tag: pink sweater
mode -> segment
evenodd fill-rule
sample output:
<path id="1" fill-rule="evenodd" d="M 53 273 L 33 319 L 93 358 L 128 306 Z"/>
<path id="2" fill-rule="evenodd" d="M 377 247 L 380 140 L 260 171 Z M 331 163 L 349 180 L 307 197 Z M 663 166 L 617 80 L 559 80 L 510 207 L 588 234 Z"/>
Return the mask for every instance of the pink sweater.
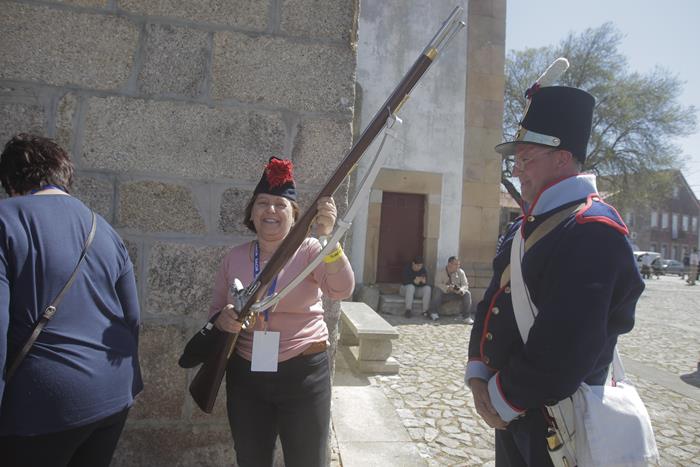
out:
<path id="1" fill-rule="evenodd" d="M 280 332 L 279 362 L 284 361 L 301 354 L 311 343 L 328 340 L 328 331 L 324 320 L 321 298 L 323 294 L 332 299 L 339 300 L 349 297 L 354 289 L 354 274 L 347 258 L 343 257 L 344 268 L 333 274 L 327 274 L 325 263 L 322 263 L 279 303 L 269 314 L 268 330 Z M 237 277 L 246 287 L 253 281 L 254 268 L 253 261 L 253 241 L 234 247 L 226 254 L 216 275 L 212 301 L 209 311 L 210 317 L 233 300 L 229 293 L 229 287 Z M 322 248 L 316 238 L 307 238 L 278 275 L 276 290 L 278 292 L 294 279 L 313 259 Z M 236 348 L 237 353 L 247 360 L 252 360 L 252 351 L 253 329 L 242 331 L 238 338 Z M 260 313 L 253 330 L 263 330 L 263 315 Z"/>

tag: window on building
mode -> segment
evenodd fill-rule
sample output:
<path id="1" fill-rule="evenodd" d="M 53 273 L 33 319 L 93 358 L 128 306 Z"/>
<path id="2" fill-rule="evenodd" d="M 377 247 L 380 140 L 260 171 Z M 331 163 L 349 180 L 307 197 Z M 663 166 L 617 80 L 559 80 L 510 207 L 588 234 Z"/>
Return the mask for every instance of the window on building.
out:
<path id="1" fill-rule="evenodd" d="M 653 228 L 658 228 L 658 213 L 656 210 L 652 210 L 650 216 L 650 226 Z"/>
<path id="2" fill-rule="evenodd" d="M 674 199 L 678 199 L 679 197 L 679 188 L 678 186 L 674 186 L 673 189 L 673 197 Z"/>
<path id="3" fill-rule="evenodd" d="M 689 216 L 687 215 L 683 215 L 682 218 L 682 229 L 685 233 L 686 232 L 689 230 Z"/>
<path id="4" fill-rule="evenodd" d="M 693 216 L 691 222 L 691 231 L 695 234 L 699 233 L 697 231 L 698 224 L 697 223 L 698 218 L 695 216 Z"/>
<path id="5" fill-rule="evenodd" d="M 662 243 L 661 246 L 661 250 L 660 252 L 662 257 L 665 258 L 667 257 L 668 249 L 668 245 L 664 243 Z"/>
<path id="6" fill-rule="evenodd" d="M 625 220 L 624 218 L 625 224 L 629 227 L 633 227 L 635 223 L 635 218 L 634 211 L 631 210 L 625 213 Z"/>
<path id="7" fill-rule="evenodd" d="M 678 237 L 679 217 L 679 215 L 673 212 L 672 217 L 672 239 L 677 239 Z"/>
<path id="8" fill-rule="evenodd" d="M 650 251 L 658 252 L 658 247 L 656 243 L 655 242 L 651 242 L 653 243 L 650 243 Z"/>
<path id="9" fill-rule="evenodd" d="M 679 250 L 678 245 L 672 245 L 672 255 L 671 259 L 679 260 Z"/>
<path id="10" fill-rule="evenodd" d="M 688 245 L 684 245 L 682 249 L 681 260 L 687 256 L 689 256 L 689 247 Z"/>
<path id="11" fill-rule="evenodd" d="M 662 212 L 661 219 L 661 228 L 664 229 L 668 229 L 669 227 L 669 216 L 668 212 Z"/>

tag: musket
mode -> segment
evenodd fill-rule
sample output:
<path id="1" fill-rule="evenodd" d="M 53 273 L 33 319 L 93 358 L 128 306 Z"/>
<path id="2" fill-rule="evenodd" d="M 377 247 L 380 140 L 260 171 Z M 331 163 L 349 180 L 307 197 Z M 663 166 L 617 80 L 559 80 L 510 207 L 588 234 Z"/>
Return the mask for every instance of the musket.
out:
<path id="1" fill-rule="evenodd" d="M 351 220 L 358 208 L 360 195 L 367 192 L 380 167 L 376 160 L 368 174 L 363 181 L 356 197 L 344 218 L 336 222 L 336 229 L 321 251 L 308 267 L 283 290 L 271 297 L 263 298 L 268 287 L 278 273 L 297 250 L 309 233 L 317 212 L 317 205 L 320 198 L 331 196 L 362 157 L 367 149 L 383 129 L 388 127 L 391 120 L 396 121 L 398 112 L 406 102 L 411 91 L 431 65 L 439 56 L 457 32 L 466 25 L 461 19 L 463 9 L 458 6 L 452 12 L 376 114 L 330 177 L 303 215 L 295 224 L 258 276 L 240 295 L 247 297 L 241 309 L 236 308 L 239 315 L 238 319 L 244 330 L 254 322 L 257 313 L 275 304 L 310 272 L 335 245 L 345 231 L 349 228 Z M 190 385 L 190 392 L 197 405 L 206 413 L 211 413 L 225 372 L 228 360 L 235 346 L 238 333 L 228 333 L 218 350 L 203 362 Z"/>

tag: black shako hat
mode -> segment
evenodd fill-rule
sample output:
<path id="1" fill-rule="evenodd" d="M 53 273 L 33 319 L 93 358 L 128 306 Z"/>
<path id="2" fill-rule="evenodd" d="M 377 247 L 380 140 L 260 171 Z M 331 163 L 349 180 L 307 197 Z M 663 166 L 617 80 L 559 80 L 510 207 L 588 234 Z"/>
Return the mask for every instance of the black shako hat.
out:
<path id="1" fill-rule="evenodd" d="M 254 191 L 254 195 L 262 193 L 281 196 L 293 201 L 297 201 L 297 195 L 293 178 L 293 166 L 292 161 L 280 159 L 273 156 L 269 160 L 264 169 L 261 178 Z"/>
<path id="2" fill-rule="evenodd" d="M 555 86 L 548 86 L 533 90 L 529 107 L 514 140 L 497 145 L 494 149 L 502 155 L 514 155 L 516 146 L 520 143 L 528 143 L 570 151 L 577 160 L 584 162 L 586 157 L 588 141 L 590 137 L 595 98 L 583 90 L 571 87 Z"/>

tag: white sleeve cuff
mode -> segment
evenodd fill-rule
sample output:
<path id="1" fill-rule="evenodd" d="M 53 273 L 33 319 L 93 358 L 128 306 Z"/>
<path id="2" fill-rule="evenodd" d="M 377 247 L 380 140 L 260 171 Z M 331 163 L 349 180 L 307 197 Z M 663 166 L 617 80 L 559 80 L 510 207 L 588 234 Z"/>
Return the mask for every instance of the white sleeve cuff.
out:
<path id="1" fill-rule="evenodd" d="M 493 375 L 495 372 L 482 362 L 477 360 L 468 361 L 466 368 L 464 380 L 466 386 L 469 386 L 469 380 L 474 378 L 483 380 L 484 381 L 488 381 Z"/>
<path id="2" fill-rule="evenodd" d="M 488 389 L 491 402 L 494 408 L 495 408 L 502 420 L 508 423 L 522 414 L 524 410 L 513 406 L 506 400 L 501 388 L 499 378 L 499 373 L 497 373 L 488 381 Z"/>

